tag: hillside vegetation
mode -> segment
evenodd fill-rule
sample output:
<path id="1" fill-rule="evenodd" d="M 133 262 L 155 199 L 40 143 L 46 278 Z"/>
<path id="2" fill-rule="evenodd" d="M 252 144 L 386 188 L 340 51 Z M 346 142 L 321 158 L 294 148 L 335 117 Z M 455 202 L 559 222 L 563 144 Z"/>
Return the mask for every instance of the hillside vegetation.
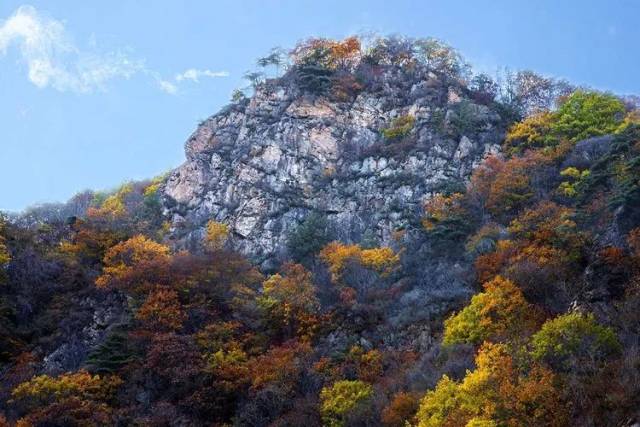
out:
<path id="1" fill-rule="evenodd" d="M 506 129 L 499 149 L 486 151 L 467 178 L 442 185 L 385 240 L 375 233 L 342 234 L 326 211 L 313 211 L 282 236 L 287 249 L 267 268 L 236 249 L 242 238 L 231 225 L 210 217 L 199 231 L 200 240 L 176 241 L 176 226 L 163 207 L 162 194 L 167 178 L 127 184 L 108 194 L 85 192 L 64 205 L 41 207 L 0 223 L 0 425 L 37 426 L 169 425 L 308 426 L 622 426 L 636 422 L 640 405 L 640 113 L 633 101 L 525 72 L 506 74 L 500 82 L 473 72 L 455 50 L 434 39 L 381 38 L 365 47 L 357 37 L 340 41 L 313 39 L 298 44 L 286 58 L 278 49 L 260 60 L 260 66 L 286 70 L 274 78 L 251 72 L 257 95 L 267 87 L 291 86 L 300 97 L 349 104 L 362 92 L 375 93 L 394 70 L 402 76 L 435 74 L 463 96 L 453 103 L 458 114 L 432 115 L 428 126 L 459 140 L 487 127 Z M 365 156 L 392 158 L 414 149 L 416 117 L 399 113 L 378 130 L 382 142 Z M 492 124 L 475 120 L 480 105 L 500 113 Z M 231 109 L 254 102 L 238 91 Z"/>

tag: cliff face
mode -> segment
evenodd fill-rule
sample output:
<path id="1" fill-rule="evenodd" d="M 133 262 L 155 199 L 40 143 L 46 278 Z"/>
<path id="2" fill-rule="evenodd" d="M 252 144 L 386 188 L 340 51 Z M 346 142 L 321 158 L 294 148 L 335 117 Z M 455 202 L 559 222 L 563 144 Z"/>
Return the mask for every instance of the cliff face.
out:
<path id="1" fill-rule="evenodd" d="M 472 99 L 473 93 L 453 79 L 426 70 L 407 72 L 397 68 L 387 68 L 378 78 L 375 88 L 362 91 L 347 102 L 305 94 L 294 84 L 283 79 L 270 81 L 258 87 L 253 97 L 229 106 L 203 122 L 186 143 L 186 162 L 171 174 L 162 190 L 164 214 L 171 219 L 173 237 L 183 244 L 199 239 L 208 220 L 212 219 L 229 225 L 236 248 L 267 266 L 285 255 L 287 236 L 312 211 L 326 215 L 341 240 L 358 241 L 365 233 L 376 236 L 382 243 L 388 243 L 394 231 L 418 222 L 424 202 L 436 191 L 465 182 L 475 165 L 489 152 L 496 150 L 504 132 L 501 118 L 495 110 Z M 398 118 L 405 118 L 409 124 L 401 137 L 391 138 L 382 132 L 398 123 Z"/>

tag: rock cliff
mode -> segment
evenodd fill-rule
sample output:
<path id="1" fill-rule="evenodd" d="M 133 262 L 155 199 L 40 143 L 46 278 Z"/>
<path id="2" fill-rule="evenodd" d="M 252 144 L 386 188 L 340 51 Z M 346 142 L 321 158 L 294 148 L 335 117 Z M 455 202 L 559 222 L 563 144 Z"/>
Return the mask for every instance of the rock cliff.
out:
<path id="1" fill-rule="evenodd" d="M 464 183 L 475 165 L 489 152 L 496 150 L 504 132 L 503 120 L 490 103 L 484 104 L 474 99 L 474 93 L 456 79 L 424 69 L 408 71 L 398 67 L 388 67 L 377 77 L 376 84 L 345 101 L 306 93 L 289 79 L 274 79 L 257 87 L 253 96 L 228 106 L 202 123 L 186 142 L 186 161 L 169 176 L 162 190 L 163 208 L 172 225 L 172 235 L 179 243 L 188 244 L 201 238 L 206 221 L 212 219 L 229 225 L 235 247 L 267 267 L 285 255 L 287 237 L 310 212 L 325 214 L 341 241 L 359 241 L 366 232 L 386 244 L 394 231 L 418 223 L 424 203 L 434 192 Z M 404 117 L 408 125 L 400 137 L 390 138 L 385 131 Z"/>

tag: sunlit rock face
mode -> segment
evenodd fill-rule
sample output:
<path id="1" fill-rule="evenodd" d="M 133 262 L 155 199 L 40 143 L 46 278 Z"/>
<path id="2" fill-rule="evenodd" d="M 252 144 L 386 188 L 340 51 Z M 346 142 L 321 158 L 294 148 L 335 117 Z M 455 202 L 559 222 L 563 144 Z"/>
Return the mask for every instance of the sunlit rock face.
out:
<path id="1" fill-rule="evenodd" d="M 207 220 L 213 219 L 229 225 L 235 247 L 259 262 L 270 264 L 285 256 L 287 236 L 312 210 L 325 214 L 341 240 L 358 241 L 364 233 L 376 236 L 381 243 L 389 242 L 395 230 L 417 225 L 422 212 L 423 204 L 433 193 L 466 182 L 474 166 L 488 153 L 496 150 L 504 132 L 501 117 L 491 107 L 474 101 L 465 87 L 459 82 L 427 71 L 408 74 L 397 70 L 389 70 L 380 76 L 375 91 L 362 91 L 347 102 L 332 101 L 330 97 L 304 94 L 291 82 L 277 80 L 257 89 L 253 97 L 231 105 L 201 123 L 186 143 L 186 162 L 171 174 L 163 189 L 164 210 L 172 225 L 172 238 L 181 245 L 198 243 Z M 405 137 L 394 140 L 386 139 L 381 131 L 393 125 L 393 119 L 410 115 L 416 122 Z"/>

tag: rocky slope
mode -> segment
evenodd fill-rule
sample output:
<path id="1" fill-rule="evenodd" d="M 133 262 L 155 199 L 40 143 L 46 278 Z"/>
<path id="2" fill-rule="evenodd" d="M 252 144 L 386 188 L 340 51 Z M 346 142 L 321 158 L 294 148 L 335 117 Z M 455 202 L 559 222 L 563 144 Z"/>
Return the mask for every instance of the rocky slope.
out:
<path id="1" fill-rule="evenodd" d="M 375 88 L 364 90 L 346 103 L 307 94 L 283 78 L 257 87 L 253 97 L 231 105 L 203 122 L 186 142 L 186 162 L 171 174 L 163 189 L 162 200 L 164 212 L 171 220 L 173 237 L 183 244 L 199 240 L 207 220 L 213 219 L 229 224 L 236 248 L 267 267 L 285 256 L 287 236 L 310 212 L 316 211 L 326 215 L 341 241 L 357 241 L 366 233 L 375 235 L 380 242 L 388 243 L 394 231 L 416 222 L 422 213 L 422 205 L 434 191 L 464 182 L 474 166 L 489 152 L 496 150 L 504 134 L 501 117 L 492 107 L 473 100 L 473 93 L 456 80 L 427 70 L 409 72 L 396 68 L 387 68 L 379 78 Z M 381 131 L 393 126 L 394 118 L 409 117 L 416 119 L 406 136 L 395 140 L 386 139 Z"/>
<path id="2" fill-rule="evenodd" d="M 364 51 L 353 37 L 341 42 L 311 39 L 291 50 L 291 63 L 282 77 L 256 81 L 254 96 L 241 98 L 202 123 L 186 144 L 187 162 L 166 177 L 127 183 L 111 193 L 83 192 L 65 204 L 38 207 L 6 222 L 0 217 L 0 425 L 97 425 L 371 426 L 386 425 L 635 425 L 640 393 L 640 181 L 640 113 L 637 107 L 614 95 L 580 89 L 568 92 L 567 84 L 521 71 L 505 85 L 466 72 L 455 54 L 428 40 L 383 39 Z M 217 224 L 204 228 L 210 220 L 226 223 L 232 235 Z M 501 146 L 502 154 L 478 162 Z M 352 405 L 339 414 L 332 408 Z"/>

